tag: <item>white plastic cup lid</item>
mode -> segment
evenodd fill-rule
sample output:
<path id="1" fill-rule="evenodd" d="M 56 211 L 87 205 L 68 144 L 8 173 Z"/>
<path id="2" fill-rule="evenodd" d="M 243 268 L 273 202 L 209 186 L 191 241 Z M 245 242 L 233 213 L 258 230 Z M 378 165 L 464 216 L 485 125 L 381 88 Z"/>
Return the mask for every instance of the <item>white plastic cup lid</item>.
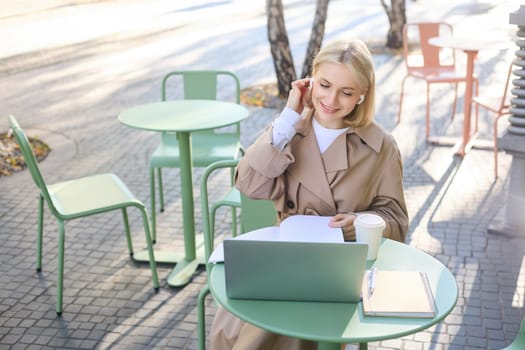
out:
<path id="1" fill-rule="evenodd" d="M 381 216 L 374 214 L 365 213 L 363 214 L 359 214 L 356 219 L 354 224 L 356 224 L 369 228 L 383 228 L 387 225 Z"/>

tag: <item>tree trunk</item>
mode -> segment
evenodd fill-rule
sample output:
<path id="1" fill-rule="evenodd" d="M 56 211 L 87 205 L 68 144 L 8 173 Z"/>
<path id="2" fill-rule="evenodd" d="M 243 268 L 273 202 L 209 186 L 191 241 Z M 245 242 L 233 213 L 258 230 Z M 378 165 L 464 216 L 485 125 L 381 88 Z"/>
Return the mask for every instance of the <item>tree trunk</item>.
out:
<path id="1" fill-rule="evenodd" d="M 318 52 L 321 46 L 324 35 L 326 19 L 327 19 L 327 12 L 329 0 L 317 0 L 316 11 L 311 33 L 311 35 L 302 69 L 301 77 L 306 77 L 311 75 L 311 71 L 313 60 L 315 56 Z"/>
<path id="2" fill-rule="evenodd" d="M 403 27 L 406 22 L 406 15 L 405 0 L 391 0 L 391 5 L 389 8 L 385 1 L 386 0 L 381 0 L 381 3 L 388 17 L 390 26 L 387 36 L 386 46 L 392 49 L 398 49 L 402 47 L 403 43 L 402 31 Z"/>
<path id="3" fill-rule="evenodd" d="M 267 0 L 267 27 L 272 57 L 277 78 L 277 82 L 279 94 L 280 97 L 286 98 L 291 88 L 291 84 L 296 78 L 296 74 L 284 20 L 283 8 L 281 0 Z"/>

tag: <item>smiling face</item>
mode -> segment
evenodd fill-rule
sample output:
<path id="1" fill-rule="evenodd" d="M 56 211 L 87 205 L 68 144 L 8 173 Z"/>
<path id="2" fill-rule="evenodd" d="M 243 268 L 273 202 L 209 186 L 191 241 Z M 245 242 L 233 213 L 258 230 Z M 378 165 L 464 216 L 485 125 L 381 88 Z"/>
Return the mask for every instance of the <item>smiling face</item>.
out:
<path id="1" fill-rule="evenodd" d="M 365 43 L 356 39 L 356 40 L 332 42 L 320 50 L 313 61 L 312 70 L 314 81 L 312 93 L 312 102 L 315 109 L 314 116 L 321 125 L 328 128 L 342 128 L 350 126 L 357 128 L 366 126 L 373 122 L 375 107 L 375 76 L 372 57 Z M 364 95 L 364 102 L 357 104 L 361 95 Z"/>
<path id="2" fill-rule="evenodd" d="M 348 126 L 343 119 L 352 112 L 356 106 L 360 96 L 363 92 L 358 88 L 358 84 L 351 71 L 343 64 L 330 62 L 326 62 L 319 65 L 314 75 L 314 84 L 312 88 L 312 102 L 316 110 L 314 116 L 317 121 L 324 127 L 332 129 L 340 129 Z"/>

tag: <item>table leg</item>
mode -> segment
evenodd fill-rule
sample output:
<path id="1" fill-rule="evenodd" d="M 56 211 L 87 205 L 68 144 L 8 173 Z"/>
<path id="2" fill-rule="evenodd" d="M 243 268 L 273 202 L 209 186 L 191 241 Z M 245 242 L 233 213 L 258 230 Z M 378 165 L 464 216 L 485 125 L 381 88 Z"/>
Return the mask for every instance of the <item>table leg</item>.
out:
<path id="1" fill-rule="evenodd" d="M 176 252 L 171 249 L 169 250 L 158 250 L 154 249 L 155 261 L 162 264 L 176 264 L 186 259 L 183 252 Z M 204 238 L 202 234 L 196 234 L 195 241 L 196 239 L 196 259 L 200 261 L 201 264 L 204 264 L 205 255 L 204 248 Z M 142 250 L 144 251 L 136 252 L 133 256 L 133 260 L 140 262 L 149 262 L 149 256 L 147 250 Z"/>
<path id="2" fill-rule="evenodd" d="M 463 132 L 462 141 L 455 153 L 457 155 L 463 157 L 469 149 L 471 145 L 471 113 L 473 88 L 474 76 L 474 62 L 478 51 L 469 50 L 464 52 L 467 54 L 466 83 L 464 102 L 464 115 Z"/>
<path id="3" fill-rule="evenodd" d="M 341 348 L 341 344 L 337 343 L 323 342 L 318 342 L 318 350 L 340 350 Z M 367 350 L 368 348 L 368 343 L 364 342 L 366 343 L 359 343 L 359 350 Z"/>
<path id="4" fill-rule="evenodd" d="M 168 285 L 173 286 L 182 286 L 188 283 L 199 265 L 205 263 L 204 245 L 202 235 L 199 235 L 199 251 L 196 250 L 196 242 L 194 212 L 193 183 L 192 177 L 191 142 L 190 133 L 179 132 L 178 137 L 180 156 L 181 198 L 182 202 L 184 244 L 185 250 L 183 256 L 181 253 L 170 251 L 155 251 L 155 259 L 157 263 L 175 263 L 176 265 L 167 278 Z M 149 256 L 145 250 L 134 254 L 133 259 L 137 261 L 145 262 L 149 262 Z"/>
<path id="5" fill-rule="evenodd" d="M 324 342 L 318 342 L 318 350 L 341 350 L 341 345 L 340 343 Z"/>
<path id="6" fill-rule="evenodd" d="M 181 196 L 182 204 L 185 256 L 183 260 L 179 261 L 167 278 L 168 285 L 173 286 L 182 286 L 188 283 L 198 266 L 199 262 L 196 258 L 195 227 L 194 214 L 193 182 L 192 177 L 191 137 L 189 132 L 178 132 L 178 138 L 180 157 Z"/>

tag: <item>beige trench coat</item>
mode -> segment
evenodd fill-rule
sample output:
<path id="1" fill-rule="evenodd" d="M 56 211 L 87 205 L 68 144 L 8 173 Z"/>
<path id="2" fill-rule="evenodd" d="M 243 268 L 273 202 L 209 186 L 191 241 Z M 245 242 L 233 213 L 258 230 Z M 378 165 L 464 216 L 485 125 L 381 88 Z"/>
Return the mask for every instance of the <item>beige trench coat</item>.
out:
<path id="1" fill-rule="evenodd" d="M 332 216 L 338 213 L 363 212 L 373 212 L 381 216 L 387 224 L 383 236 L 404 242 L 408 228 L 408 216 L 404 197 L 402 161 L 395 139 L 375 123 L 363 128 L 351 128 L 344 134 L 340 135 L 324 153 L 320 154 L 315 134 L 311 126 L 311 119 L 298 122 L 295 126 L 297 133 L 282 152 L 272 145 L 272 128 L 268 127 L 255 143 L 248 148 L 245 156 L 240 161 L 235 175 L 236 186 L 244 193 L 253 198 L 273 200 L 280 220 L 291 215 L 299 214 Z M 212 350 L 231 349 L 316 349 L 316 344 L 270 333 L 240 320 L 220 307 L 214 318 L 211 333 Z M 345 240 L 355 240 L 355 232 L 345 233 Z"/>

